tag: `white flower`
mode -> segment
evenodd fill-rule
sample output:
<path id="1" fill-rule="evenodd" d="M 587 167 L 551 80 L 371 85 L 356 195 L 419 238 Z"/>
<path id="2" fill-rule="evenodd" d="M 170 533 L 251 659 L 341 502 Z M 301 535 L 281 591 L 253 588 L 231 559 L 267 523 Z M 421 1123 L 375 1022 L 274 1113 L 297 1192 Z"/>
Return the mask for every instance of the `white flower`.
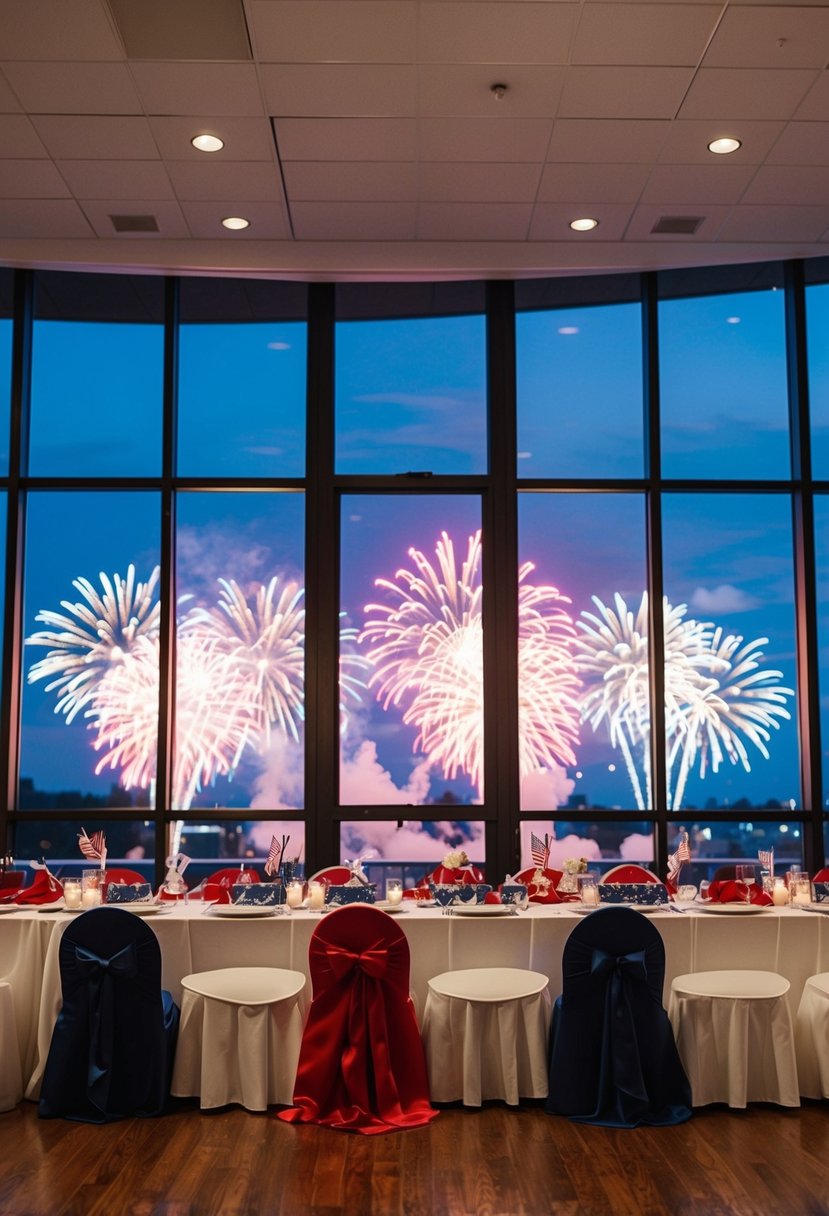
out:
<path id="1" fill-rule="evenodd" d="M 442 864 L 446 869 L 457 869 L 469 864 L 469 860 L 465 851 L 459 850 L 449 851 L 444 857 Z"/>

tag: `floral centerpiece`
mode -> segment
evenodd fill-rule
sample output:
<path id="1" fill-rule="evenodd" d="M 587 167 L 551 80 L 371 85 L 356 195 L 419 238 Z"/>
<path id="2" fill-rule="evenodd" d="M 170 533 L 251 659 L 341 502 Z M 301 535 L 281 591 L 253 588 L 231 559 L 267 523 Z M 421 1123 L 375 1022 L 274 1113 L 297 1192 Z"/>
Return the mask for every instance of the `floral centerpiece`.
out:
<path id="1" fill-rule="evenodd" d="M 439 885 L 482 882 L 483 878 L 472 864 L 465 850 L 458 849 L 447 852 L 431 876 L 429 876 L 429 881 Z"/>
<path id="2" fill-rule="evenodd" d="M 586 858 L 582 857 L 577 859 L 565 859 L 562 864 L 562 877 L 557 888 L 558 892 L 564 894 L 574 894 L 578 892 L 578 883 L 577 876 L 588 871 L 588 863 Z"/>

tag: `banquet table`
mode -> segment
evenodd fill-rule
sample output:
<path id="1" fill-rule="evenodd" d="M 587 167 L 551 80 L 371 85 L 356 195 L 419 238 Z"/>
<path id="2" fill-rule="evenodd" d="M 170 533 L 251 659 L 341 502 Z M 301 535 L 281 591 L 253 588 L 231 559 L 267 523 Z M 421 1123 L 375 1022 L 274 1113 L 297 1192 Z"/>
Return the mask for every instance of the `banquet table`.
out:
<path id="1" fill-rule="evenodd" d="M 700 970 L 749 969 L 777 971 L 790 981 L 789 1005 L 794 1018 L 806 979 L 829 968 L 829 915 L 791 909 L 770 909 L 754 915 L 714 915 L 689 908 L 681 913 L 664 910 L 650 916 L 666 944 L 665 1001 L 674 976 Z M 410 944 L 412 996 L 419 1014 L 424 1010 L 429 978 L 454 969 L 490 966 L 523 968 L 548 975 L 553 997 L 561 991 L 561 961 L 564 942 L 580 917 L 575 905 L 533 906 L 515 915 L 487 916 L 444 915 L 441 909 L 420 906 L 412 900 L 398 918 Z M 309 1001 L 308 944 L 320 916 L 304 909 L 260 918 L 226 918 L 200 906 L 173 906 L 146 920 L 158 937 L 162 955 L 162 983 L 180 1003 L 182 977 L 195 972 L 234 966 L 270 966 L 302 971 L 306 976 L 305 1002 Z M 36 1100 L 53 1027 L 61 1002 L 57 951 L 62 933 L 73 917 L 68 913 L 23 909 L 0 916 L 0 979 L 10 982 L 14 1000 L 21 1068 L 28 1098 Z"/>

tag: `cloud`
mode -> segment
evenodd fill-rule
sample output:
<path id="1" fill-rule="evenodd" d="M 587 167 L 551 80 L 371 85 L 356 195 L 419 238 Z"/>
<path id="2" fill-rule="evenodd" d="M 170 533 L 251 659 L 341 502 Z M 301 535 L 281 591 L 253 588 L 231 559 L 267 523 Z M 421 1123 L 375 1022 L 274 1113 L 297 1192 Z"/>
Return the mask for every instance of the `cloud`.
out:
<path id="1" fill-rule="evenodd" d="M 407 407 L 413 407 L 424 410 L 440 411 L 456 409 L 463 404 L 459 397 L 450 396 L 419 394 L 409 394 L 397 392 L 366 394 L 355 396 L 353 400 L 360 403 L 371 404 L 397 405 Z"/>
<path id="2" fill-rule="evenodd" d="M 564 805 L 575 788 L 575 782 L 566 776 L 565 769 L 557 765 L 550 769 L 540 769 L 526 775 L 521 782 L 521 807 L 527 810 L 552 810 Z"/>
<path id="3" fill-rule="evenodd" d="M 713 588 L 697 587 L 693 592 L 690 598 L 690 605 L 694 610 L 704 614 L 738 613 L 752 610 L 759 605 L 759 600 L 731 584 L 721 584 Z"/>
<path id="4" fill-rule="evenodd" d="M 342 846 L 344 855 L 351 857 L 365 854 L 369 849 L 374 850 L 375 858 L 392 861 L 423 863 L 425 869 L 433 868 L 450 848 L 464 848 L 472 859 L 483 860 L 484 823 L 466 823 L 463 831 L 459 831 L 459 824 L 450 822 L 403 822 L 399 827 L 397 821 L 374 821 L 370 822 L 349 822 L 342 825 Z"/>
<path id="5" fill-rule="evenodd" d="M 588 861 L 597 861 L 601 859 L 601 852 L 599 844 L 594 840 L 582 838 L 573 833 L 561 839 L 554 840 L 550 847 L 550 868 L 561 869 L 565 859 L 585 857 Z"/>
<path id="6" fill-rule="evenodd" d="M 251 809 L 262 811 L 281 810 L 291 810 L 302 806 L 304 801 L 304 756 L 302 746 L 275 731 L 271 737 L 270 749 L 262 756 L 263 770 L 254 781 Z"/>
<path id="7" fill-rule="evenodd" d="M 402 788 L 397 787 L 388 771 L 384 769 L 377 758 L 377 747 L 373 740 L 364 740 L 352 757 L 343 759 L 340 770 L 340 800 L 343 805 L 377 804 L 400 805 L 418 805 L 427 801 L 430 785 L 430 764 L 428 760 L 420 761 L 412 771 L 408 783 Z"/>
<path id="8" fill-rule="evenodd" d="M 647 835 L 634 833 L 624 839 L 621 843 L 619 851 L 620 859 L 624 861 L 637 862 L 649 867 L 653 866 L 654 848 L 654 839 L 652 834 Z"/>

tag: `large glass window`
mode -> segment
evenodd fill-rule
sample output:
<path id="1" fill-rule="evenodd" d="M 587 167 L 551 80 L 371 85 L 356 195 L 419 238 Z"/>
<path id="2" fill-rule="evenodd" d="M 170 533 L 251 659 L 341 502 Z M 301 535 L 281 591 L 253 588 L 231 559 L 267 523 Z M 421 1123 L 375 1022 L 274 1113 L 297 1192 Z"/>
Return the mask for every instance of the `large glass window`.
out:
<path id="1" fill-rule="evenodd" d="M 486 874 L 486 863 L 484 823 L 473 820 L 443 820 L 439 821 L 407 819 L 403 820 L 345 820 L 340 825 L 341 859 L 362 859 L 362 867 L 367 877 L 377 884 L 378 895 L 384 894 L 386 881 L 393 878 L 401 879 L 405 889 L 417 886 L 430 875 L 449 853 L 465 854 L 470 864 Z"/>
<path id="2" fill-rule="evenodd" d="M 8 270 L 0 270 L 0 476 L 7 476 L 9 464 L 9 440 L 13 315 L 13 276 Z"/>
<path id="3" fill-rule="evenodd" d="M 812 469 L 814 476 L 823 479 L 829 478 L 829 283 L 819 283 L 808 287 L 806 292 L 807 304 L 807 337 L 812 453 Z"/>

